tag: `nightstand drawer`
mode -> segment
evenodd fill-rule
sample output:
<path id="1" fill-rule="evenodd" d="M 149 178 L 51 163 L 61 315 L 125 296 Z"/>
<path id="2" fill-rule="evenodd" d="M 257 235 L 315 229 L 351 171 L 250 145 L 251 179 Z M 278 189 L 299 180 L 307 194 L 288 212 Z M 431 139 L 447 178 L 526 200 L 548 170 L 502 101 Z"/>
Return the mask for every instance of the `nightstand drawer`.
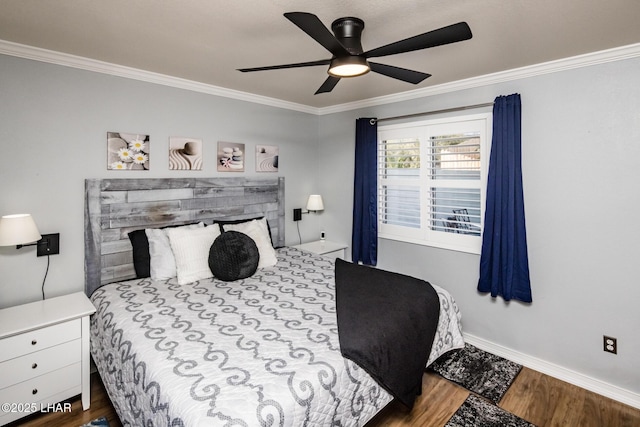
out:
<path id="1" fill-rule="evenodd" d="M 65 367 L 34 378 L 0 390 L 0 402 L 5 403 L 29 403 L 38 402 L 63 391 L 72 390 L 68 395 L 70 397 L 81 392 L 81 363 L 76 363 Z"/>
<path id="2" fill-rule="evenodd" d="M 77 339 L 65 343 L 19 357 L 0 363 L 0 389 L 16 384 L 81 361 L 81 340 Z"/>
<path id="3" fill-rule="evenodd" d="M 39 329 L 27 332 L 0 340 L 0 362 L 31 353 L 69 341 L 81 338 L 81 323 L 80 319 L 75 319 L 70 321 Z"/>

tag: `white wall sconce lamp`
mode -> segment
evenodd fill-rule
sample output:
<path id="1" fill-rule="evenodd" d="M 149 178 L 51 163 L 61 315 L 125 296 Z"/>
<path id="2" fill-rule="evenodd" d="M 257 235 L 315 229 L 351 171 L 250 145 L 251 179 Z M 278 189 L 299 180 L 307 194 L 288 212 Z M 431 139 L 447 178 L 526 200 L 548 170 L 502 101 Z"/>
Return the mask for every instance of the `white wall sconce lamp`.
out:
<path id="1" fill-rule="evenodd" d="M 324 206 L 323 201 L 321 195 L 314 194 L 309 196 L 306 207 L 307 211 L 303 213 L 302 209 L 298 208 L 293 210 L 293 221 L 300 221 L 302 218 L 301 214 L 307 214 L 311 212 L 317 213 L 324 210 Z"/>
<path id="2" fill-rule="evenodd" d="M 16 250 L 28 246 L 37 246 L 36 256 L 47 256 L 47 268 L 42 285 L 42 295 L 44 300 L 44 287 L 49 267 L 49 255 L 59 254 L 59 233 L 41 235 L 31 215 L 29 214 L 14 214 L 0 217 L 0 246 L 16 246 Z"/>
<path id="3" fill-rule="evenodd" d="M 14 215 L 8 215 L 0 217 L 0 246 L 16 246 L 16 250 L 28 244 L 34 244 L 42 238 L 34 221 L 30 214 L 16 214 Z"/>
<path id="4" fill-rule="evenodd" d="M 31 215 L 29 214 L 15 214 L 13 215 L 5 215 L 0 218 L 0 246 L 16 246 L 16 250 L 27 246 L 37 246 L 37 256 L 55 255 L 59 253 L 59 233 L 41 235 Z"/>

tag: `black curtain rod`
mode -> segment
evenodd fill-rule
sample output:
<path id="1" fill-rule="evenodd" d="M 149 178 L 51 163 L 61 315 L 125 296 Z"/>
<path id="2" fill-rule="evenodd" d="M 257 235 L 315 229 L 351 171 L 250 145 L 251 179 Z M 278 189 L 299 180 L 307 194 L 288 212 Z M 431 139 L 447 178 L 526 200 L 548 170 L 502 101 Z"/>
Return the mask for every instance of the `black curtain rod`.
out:
<path id="1" fill-rule="evenodd" d="M 452 108 L 432 111 L 428 112 L 417 113 L 406 115 L 391 117 L 376 119 L 371 120 L 373 125 L 374 120 L 377 120 L 378 124 L 380 122 L 387 121 L 403 119 L 422 116 L 429 115 L 444 113 L 473 109 L 491 106 L 493 106 L 493 102 L 489 103 L 485 103 Z"/>

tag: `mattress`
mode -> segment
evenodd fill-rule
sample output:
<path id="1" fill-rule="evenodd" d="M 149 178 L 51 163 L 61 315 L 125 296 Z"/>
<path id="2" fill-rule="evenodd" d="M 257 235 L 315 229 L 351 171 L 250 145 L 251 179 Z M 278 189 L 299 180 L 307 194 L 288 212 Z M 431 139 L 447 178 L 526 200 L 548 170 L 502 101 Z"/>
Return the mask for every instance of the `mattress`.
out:
<path id="1" fill-rule="evenodd" d="M 251 278 L 230 282 L 209 279 L 180 286 L 174 279 L 163 281 L 139 279 L 105 285 L 94 292 L 91 299 L 97 310 L 91 321 L 91 353 L 118 415 L 125 426 L 362 426 L 391 401 L 393 397 L 354 362 L 341 357 L 335 311 L 334 260 L 289 247 L 277 249 L 278 262 L 275 266 L 260 269 Z M 435 285 L 440 301 L 440 318 L 428 364 L 449 350 L 463 347 L 459 311 L 451 295 Z"/>

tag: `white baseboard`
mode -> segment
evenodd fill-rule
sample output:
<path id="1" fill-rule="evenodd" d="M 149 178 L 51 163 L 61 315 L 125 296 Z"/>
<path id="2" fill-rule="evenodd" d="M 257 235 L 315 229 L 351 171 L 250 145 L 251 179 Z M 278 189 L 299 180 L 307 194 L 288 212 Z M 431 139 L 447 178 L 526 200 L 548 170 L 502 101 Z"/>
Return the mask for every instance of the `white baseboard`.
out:
<path id="1" fill-rule="evenodd" d="M 560 366 L 513 350 L 483 339 L 466 333 L 463 333 L 466 342 L 481 349 L 520 364 L 534 370 L 585 389 L 620 402 L 633 407 L 640 409 L 640 394 L 632 392 Z"/>

